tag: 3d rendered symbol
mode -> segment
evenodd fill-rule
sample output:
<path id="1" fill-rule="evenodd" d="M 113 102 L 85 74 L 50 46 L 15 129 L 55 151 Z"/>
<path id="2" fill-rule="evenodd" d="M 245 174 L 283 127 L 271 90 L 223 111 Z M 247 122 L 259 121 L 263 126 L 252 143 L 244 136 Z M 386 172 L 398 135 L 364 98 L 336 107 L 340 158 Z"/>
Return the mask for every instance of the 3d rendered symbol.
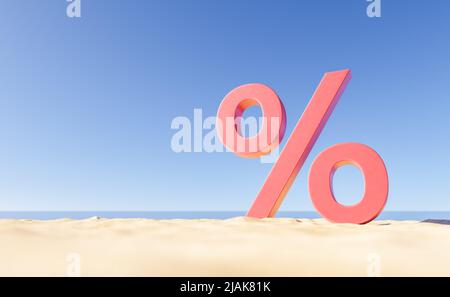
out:
<path id="1" fill-rule="evenodd" d="M 357 143 L 341 143 L 328 148 L 319 154 L 312 164 L 309 176 L 309 190 L 314 206 L 321 215 L 332 222 L 364 224 L 376 218 L 386 204 L 388 193 L 388 175 L 382 158 L 371 148 L 365 145 Z M 284 198 L 304 163 L 351 77 L 350 69 L 325 74 L 272 169 L 250 209 L 247 216 L 257 218 L 274 217 Z M 230 150 L 240 156 L 247 157 L 257 157 L 270 153 L 281 141 L 284 135 L 286 124 L 286 116 L 284 106 L 275 92 L 267 86 L 260 84 L 247 84 L 233 90 L 225 96 L 218 110 L 216 127 L 219 139 Z M 337 202 L 334 196 L 332 185 L 333 175 L 338 168 L 349 164 L 356 166 L 362 171 L 365 182 L 365 189 L 364 194 L 360 202 L 351 206 L 346 206 Z M 243 137 L 240 132 L 240 119 L 245 109 L 256 104 L 261 108 L 264 120 L 258 134 L 250 137 Z"/>

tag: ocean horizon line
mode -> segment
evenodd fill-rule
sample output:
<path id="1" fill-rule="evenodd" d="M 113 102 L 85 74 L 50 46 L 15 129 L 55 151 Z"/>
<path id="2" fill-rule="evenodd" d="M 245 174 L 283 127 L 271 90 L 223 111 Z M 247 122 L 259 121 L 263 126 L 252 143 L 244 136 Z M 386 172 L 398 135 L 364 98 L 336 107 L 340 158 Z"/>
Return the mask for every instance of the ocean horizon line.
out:
<path id="1" fill-rule="evenodd" d="M 22 219 L 45 220 L 49 220 L 66 218 L 79 220 L 97 217 L 108 219 L 124 218 L 161 219 L 228 219 L 236 217 L 241 217 L 246 215 L 247 211 L 99 211 L 94 210 L 90 211 L 0 211 L 0 219 Z M 376 220 L 437 220 L 450 220 L 450 211 L 384 211 L 378 216 Z M 275 218 L 292 218 L 315 219 L 321 218 L 320 214 L 314 211 L 279 211 Z"/>

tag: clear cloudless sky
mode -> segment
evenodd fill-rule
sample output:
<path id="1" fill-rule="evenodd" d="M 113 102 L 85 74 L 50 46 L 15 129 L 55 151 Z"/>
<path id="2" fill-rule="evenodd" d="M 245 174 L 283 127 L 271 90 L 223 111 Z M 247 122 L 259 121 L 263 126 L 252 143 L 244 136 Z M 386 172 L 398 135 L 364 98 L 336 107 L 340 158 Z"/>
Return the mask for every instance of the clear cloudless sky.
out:
<path id="1" fill-rule="evenodd" d="M 202 108 L 204 116 L 215 116 L 220 101 L 231 89 L 245 83 L 261 82 L 275 89 L 285 104 L 288 119 L 287 136 L 291 132 L 325 71 L 351 68 L 353 78 L 283 204 L 281 210 L 314 210 L 307 189 L 307 174 L 314 156 L 334 143 L 353 141 L 364 143 L 374 148 L 385 159 L 390 179 L 390 195 L 386 210 L 450 210 L 450 1 L 382 0 L 382 18 L 369 18 L 366 14 L 367 1 L 363 0 L 268 1 L 264 0 L 132 0 L 81 0 L 81 18 L 67 18 L 65 0 L 4 0 L 0 5 L 0 210 L 247 210 L 273 165 L 262 164 L 256 159 L 242 159 L 230 153 L 174 153 L 169 145 L 172 137 L 171 120 L 177 116 L 193 117 L 193 108 Z M 335 188 L 338 199 L 344 203 L 354 203 L 363 190 L 362 178 L 356 169 L 343 168 L 336 176 Z"/>

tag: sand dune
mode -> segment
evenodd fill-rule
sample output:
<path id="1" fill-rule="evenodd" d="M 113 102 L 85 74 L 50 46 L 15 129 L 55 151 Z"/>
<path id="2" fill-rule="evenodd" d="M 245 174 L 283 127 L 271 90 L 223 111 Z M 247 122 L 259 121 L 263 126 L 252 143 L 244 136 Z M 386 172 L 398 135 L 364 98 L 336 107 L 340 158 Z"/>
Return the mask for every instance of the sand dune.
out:
<path id="1" fill-rule="evenodd" d="M 7 276 L 98 276 L 102 275 L 125 276 L 375 276 L 398 276 L 441 275 L 450 276 L 450 225 L 441 222 L 393 221 L 379 221 L 364 225 L 332 224 L 324 220 L 294 219 L 272 219 L 256 220 L 245 218 L 238 218 L 227 220 L 189 220 L 99 219 L 79 220 L 36 221 L 28 220 L 0 220 L 0 275 Z"/>

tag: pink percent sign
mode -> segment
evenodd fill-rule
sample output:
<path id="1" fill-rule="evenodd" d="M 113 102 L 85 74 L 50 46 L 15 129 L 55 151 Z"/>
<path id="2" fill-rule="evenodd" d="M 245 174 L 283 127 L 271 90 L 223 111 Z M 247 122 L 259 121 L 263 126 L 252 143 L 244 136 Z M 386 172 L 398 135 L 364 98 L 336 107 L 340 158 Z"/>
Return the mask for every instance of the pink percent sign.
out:
<path id="1" fill-rule="evenodd" d="M 364 224 L 375 219 L 385 206 L 388 195 L 388 177 L 385 165 L 381 157 L 371 148 L 365 145 L 357 143 L 341 143 L 330 147 L 319 154 L 312 164 L 309 176 L 309 189 L 312 201 L 318 212 L 324 217 L 332 222 Z M 351 77 L 351 70 L 343 70 L 325 73 L 319 85 L 299 120 L 250 209 L 247 216 L 258 218 L 274 217 L 278 209 L 304 163 Z M 245 84 L 233 90 L 225 96 L 218 110 L 216 127 L 219 139 L 228 149 L 242 157 L 259 157 L 269 153 L 278 146 L 284 135 L 286 124 L 286 116 L 284 106 L 276 93 L 270 88 L 262 84 Z M 349 164 L 358 167 L 364 175 L 365 185 L 364 195 L 359 203 L 351 206 L 345 206 L 337 202 L 333 193 L 332 182 L 335 171 L 340 167 Z M 261 109 L 264 116 L 261 129 L 256 135 L 249 137 L 242 136 L 240 131 L 242 115 L 245 110 L 254 105 L 258 105 Z"/>

